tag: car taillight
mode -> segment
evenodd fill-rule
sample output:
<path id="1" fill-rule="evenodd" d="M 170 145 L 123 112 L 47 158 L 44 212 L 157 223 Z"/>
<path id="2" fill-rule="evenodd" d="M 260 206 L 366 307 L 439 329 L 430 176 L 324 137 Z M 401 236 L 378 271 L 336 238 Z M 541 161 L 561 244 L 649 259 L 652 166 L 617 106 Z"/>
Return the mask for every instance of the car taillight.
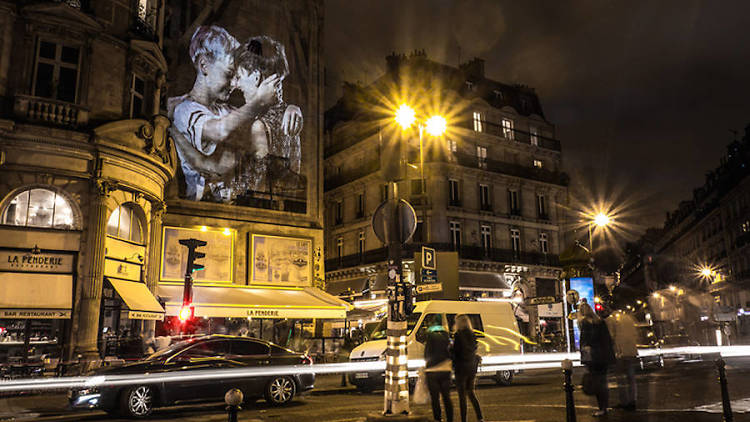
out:
<path id="1" fill-rule="evenodd" d="M 300 364 L 305 365 L 311 365 L 313 364 L 313 360 L 312 357 L 305 355 L 303 355 L 301 359 Z"/>

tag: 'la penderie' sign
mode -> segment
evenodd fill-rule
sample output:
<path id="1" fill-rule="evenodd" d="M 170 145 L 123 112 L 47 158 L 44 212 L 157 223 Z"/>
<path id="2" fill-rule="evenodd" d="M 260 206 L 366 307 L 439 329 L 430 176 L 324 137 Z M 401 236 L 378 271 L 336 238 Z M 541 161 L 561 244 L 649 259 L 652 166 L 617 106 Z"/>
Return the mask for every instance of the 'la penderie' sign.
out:
<path id="1" fill-rule="evenodd" d="M 34 253 L 26 251 L 0 250 L 0 271 L 17 272 L 38 272 L 61 273 L 72 273 L 73 267 L 73 255 L 69 254 L 51 253 L 42 252 L 38 253 Z"/>

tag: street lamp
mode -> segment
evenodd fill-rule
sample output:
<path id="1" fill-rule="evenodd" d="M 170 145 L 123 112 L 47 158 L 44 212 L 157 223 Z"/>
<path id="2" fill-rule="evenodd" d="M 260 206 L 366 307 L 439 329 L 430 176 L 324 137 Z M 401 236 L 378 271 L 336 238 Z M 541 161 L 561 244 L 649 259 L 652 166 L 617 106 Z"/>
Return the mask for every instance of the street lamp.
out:
<path id="1" fill-rule="evenodd" d="M 423 121 L 418 120 L 414 109 L 405 104 L 401 104 L 395 113 L 395 120 L 403 130 L 408 129 L 416 123 L 418 128 L 421 190 L 422 197 L 426 199 L 426 183 L 424 173 L 423 132 L 427 132 L 430 136 L 437 137 L 441 136 L 447 131 L 447 122 L 444 116 L 434 115 Z M 422 234 L 423 236 L 422 243 L 429 243 L 429 230 L 427 230 L 426 217 L 426 203 L 422 203 Z"/>

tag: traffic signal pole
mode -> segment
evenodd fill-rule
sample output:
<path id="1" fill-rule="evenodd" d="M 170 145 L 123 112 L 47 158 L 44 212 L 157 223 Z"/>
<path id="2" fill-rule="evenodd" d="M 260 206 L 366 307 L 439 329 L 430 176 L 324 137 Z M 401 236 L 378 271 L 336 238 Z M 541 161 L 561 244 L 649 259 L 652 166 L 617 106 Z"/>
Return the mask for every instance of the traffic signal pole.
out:
<path id="1" fill-rule="evenodd" d="M 409 389 L 407 345 L 406 338 L 407 327 L 405 303 L 406 285 L 402 281 L 402 263 L 401 259 L 402 247 L 400 236 L 402 230 L 398 207 L 399 203 L 398 186 L 396 182 L 388 182 L 390 207 L 386 217 L 386 227 L 385 234 L 388 251 L 388 296 L 387 337 L 384 406 L 384 415 L 409 414 Z"/>
<path id="2" fill-rule="evenodd" d="M 206 246 L 208 242 L 192 238 L 190 239 L 180 239 L 179 243 L 188 248 L 188 255 L 186 265 L 184 282 L 183 299 L 182 306 L 179 313 L 179 318 L 182 323 L 186 322 L 188 319 L 192 319 L 194 315 L 193 298 L 193 281 L 192 272 L 204 269 L 204 265 L 195 261 L 205 257 L 205 253 L 197 251 L 197 248 Z M 180 324 L 180 332 L 182 333 L 184 324 Z"/>

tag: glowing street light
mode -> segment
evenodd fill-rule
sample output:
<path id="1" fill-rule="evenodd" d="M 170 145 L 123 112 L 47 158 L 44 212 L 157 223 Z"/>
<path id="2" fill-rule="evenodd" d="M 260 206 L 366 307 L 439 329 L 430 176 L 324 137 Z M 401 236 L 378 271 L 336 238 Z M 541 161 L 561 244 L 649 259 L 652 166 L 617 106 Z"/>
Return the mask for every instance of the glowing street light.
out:
<path id="1" fill-rule="evenodd" d="M 425 123 L 425 129 L 427 133 L 433 136 L 437 137 L 442 135 L 446 132 L 447 126 L 446 118 L 436 115 L 429 118 Z"/>
<path id="2" fill-rule="evenodd" d="M 603 227 L 609 224 L 610 222 L 610 217 L 605 214 L 601 212 L 600 211 L 594 218 L 593 222 L 599 227 Z"/>
<path id="3" fill-rule="evenodd" d="M 703 267 L 700 271 L 701 275 L 702 275 L 707 278 L 712 276 L 713 275 L 713 271 L 709 268 L 707 267 Z"/>
<path id="4" fill-rule="evenodd" d="M 395 115 L 395 119 L 398 124 L 403 128 L 401 129 L 406 129 L 410 127 L 415 123 L 416 119 L 416 114 L 413 108 L 403 103 L 396 111 Z"/>

